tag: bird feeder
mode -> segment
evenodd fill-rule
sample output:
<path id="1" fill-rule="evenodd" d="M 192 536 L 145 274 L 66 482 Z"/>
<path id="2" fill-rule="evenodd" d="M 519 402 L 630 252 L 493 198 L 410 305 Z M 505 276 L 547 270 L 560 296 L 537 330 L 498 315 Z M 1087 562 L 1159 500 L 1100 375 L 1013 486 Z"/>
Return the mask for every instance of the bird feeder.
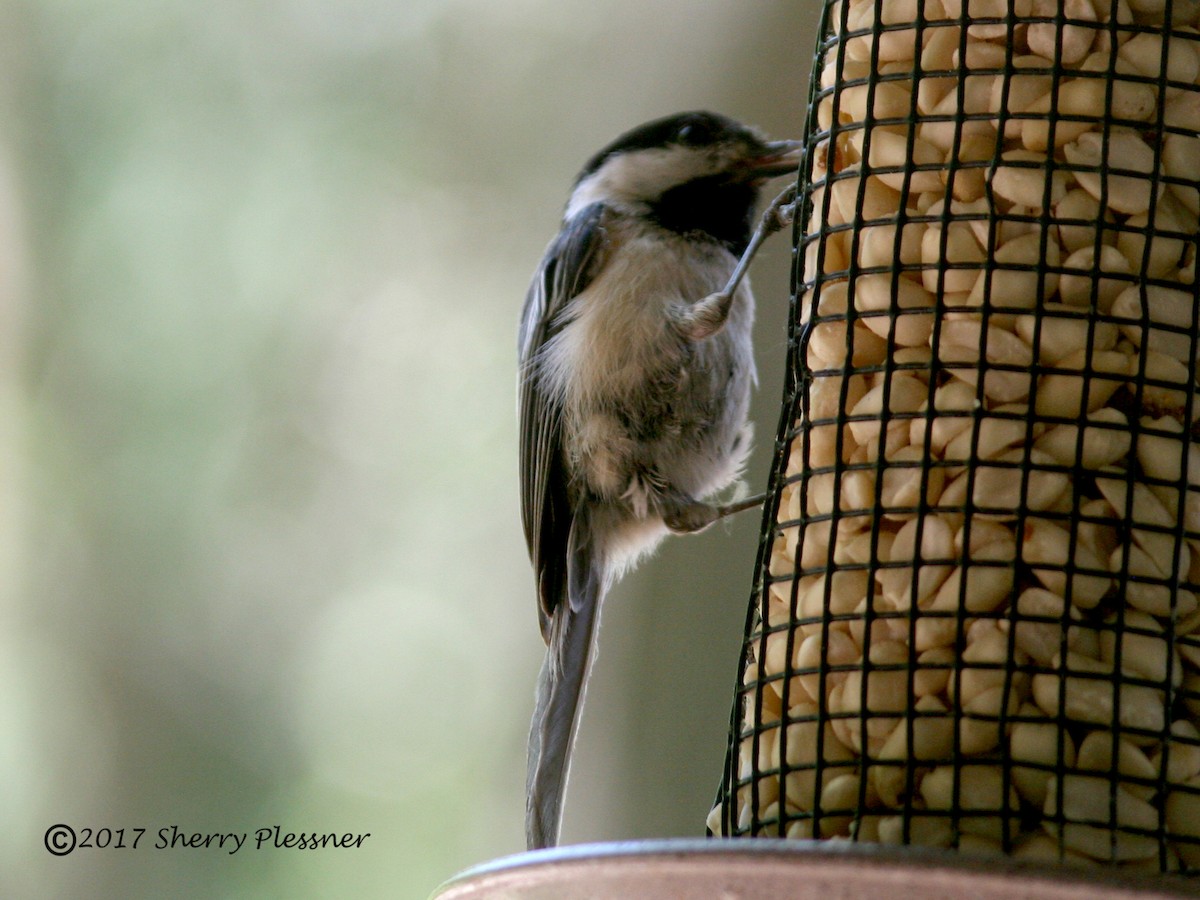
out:
<path id="1" fill-rule="evenodd" d="M 772 480 L 771 512 L 760 549 L 724 783 L 709 823 L 711 833 L 934 847 L 982 856 L 1118 866 L 1138 871 L 1187 874 L 1200 870 L 1200 417 L 1197 392 L 1200 291 L 1196 279 L 1200 202 L 1200 4 L 1192 0 L 839 0 L 826 3 L 814 73 L 801 187 L 788 382 Z"/>

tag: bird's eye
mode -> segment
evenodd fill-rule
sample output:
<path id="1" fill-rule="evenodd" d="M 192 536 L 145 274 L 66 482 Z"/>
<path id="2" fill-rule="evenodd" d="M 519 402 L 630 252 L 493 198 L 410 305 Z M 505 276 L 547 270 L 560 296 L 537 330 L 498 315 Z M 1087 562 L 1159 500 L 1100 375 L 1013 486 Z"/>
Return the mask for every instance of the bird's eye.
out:
<path id="1" fill-rule="evenodd" d="M 680 143 L 687 146 L 698 146 L 712 142 L 712 129 L 704 123 L 692 121 L 681 125 L 676 132 L 676 140 Z"/>

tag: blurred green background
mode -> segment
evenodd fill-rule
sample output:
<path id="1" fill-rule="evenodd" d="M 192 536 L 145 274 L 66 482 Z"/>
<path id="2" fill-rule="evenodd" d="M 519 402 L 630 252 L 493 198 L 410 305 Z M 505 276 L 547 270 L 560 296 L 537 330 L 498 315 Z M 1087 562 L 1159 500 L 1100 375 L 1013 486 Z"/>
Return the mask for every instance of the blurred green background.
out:
<path id="1" fill-rule="evenodd" d="M 818 0 L 724 0 L 712 3 L 521 0 L 0 0 L 0 779 L 0 894 L 6 897 L 422 897 L 459 869 L 522 849 L 524 743 L 542 649 L 517 508 L 514 328 L 526 287 L 581 162 L 621 131 L 655 115 L 705 106 L 756 124 L 775 137 L 800 136 Z M 759 522 L 751 512 L 695 538 L 676 539 L 611 597 L 568 799 L 567 841 L 699 834 L 718 783 Z M 756 490 L 765 480 L 781 390 L 789 251 L 784 237 L 768 246 L 754 275 L 760 301 L 758 447 L 747 477 Z M 358 850 L 152 850 L 158 828 L 239 832 L 280 824 L 284 831 L 371 832 Z M 53 823 L 149 829 L 138 850 L 83 850 L 55 859 L 41 845 Z"/>

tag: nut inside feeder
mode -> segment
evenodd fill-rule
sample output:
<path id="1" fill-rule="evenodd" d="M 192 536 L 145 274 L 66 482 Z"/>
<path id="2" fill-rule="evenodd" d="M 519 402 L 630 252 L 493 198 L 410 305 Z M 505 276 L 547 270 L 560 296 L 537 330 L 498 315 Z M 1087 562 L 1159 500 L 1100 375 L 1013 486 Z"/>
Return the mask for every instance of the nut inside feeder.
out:
<path id="1" fill-rule="evenodd" d="M 1200 228 L 1200 2 L 1190 0 L 855 0 L 826 3 L 814 75 L 800 205 L 790 382 L 773 476 L 773 524 L 764 538 L 746 635 L 726 776 L 708 827 L 715 834 L 848 840 L 1186 873 L 1200 870 L 1200 411 L 1196 387 L 1200 302 L 1195 270 Z"/>

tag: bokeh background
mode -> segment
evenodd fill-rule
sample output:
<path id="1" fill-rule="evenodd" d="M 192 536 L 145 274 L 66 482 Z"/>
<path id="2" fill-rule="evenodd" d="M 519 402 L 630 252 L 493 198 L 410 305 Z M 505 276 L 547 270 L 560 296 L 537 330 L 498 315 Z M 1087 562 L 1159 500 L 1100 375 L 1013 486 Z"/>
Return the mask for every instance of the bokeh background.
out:
<path id="1" fill-rule="evenodd" d="M 800 136 L 818 0 L 568 0 L 0 0 L 0 795 L 0 896 L 423 897 L 459 869 L 521 850 L 525 737 L 542 649 L 517 509 L 514 334 L 521 300 L 578 167 L 599 146 L 639 121 L 686 108 L 714 108 L 781 136 Z M 750 513 L 695 538 L 677 538 L 611 596 L 579 744 L 563 837 L 571 841 L 700 834 L 719 776 L 760 519 Z M 765 482 L 781 387 L 790 248 L 783 237 L 770 243 L 755 270 L 759 312 L 758 452 L 746 474 L 754 490 Z M 371 832 L 358 850 L 153 850 L 158 828 L 237 833 L 280 824 L 285 831 Z M 85 850 L 57 859 L 42 849 L 43 832 L 52 824 L 149 830 L 138 850 Z"/>

